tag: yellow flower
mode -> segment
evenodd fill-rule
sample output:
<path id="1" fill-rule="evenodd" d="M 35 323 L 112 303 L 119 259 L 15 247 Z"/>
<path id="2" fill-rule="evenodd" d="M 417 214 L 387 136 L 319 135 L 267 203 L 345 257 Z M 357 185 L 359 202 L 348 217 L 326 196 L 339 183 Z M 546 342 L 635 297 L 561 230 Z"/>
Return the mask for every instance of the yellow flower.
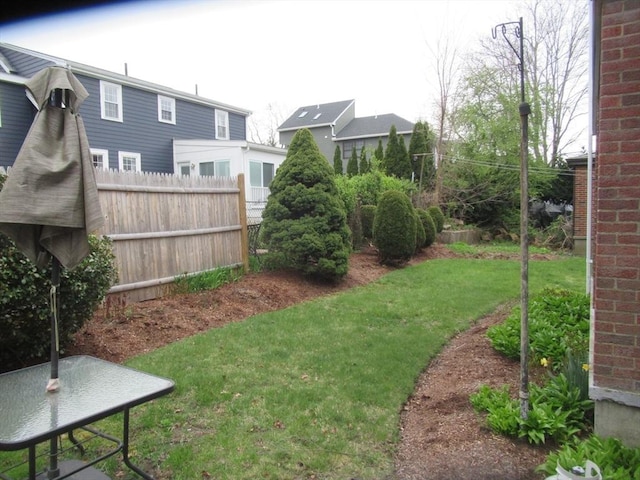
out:
<path id="1" fill-rule="evenodd" d="M 589 371 L 589 364 L 585 363 L 583 364 L 582 365 L 582 369 L 585 371 Z"/>
<path id="2" fill-rule="evenodd" d="M 548 358 L 542 358 L 540 361 L 540 363 L 543 367 L 547 367 L 549 363 L 547 359 Z"/>

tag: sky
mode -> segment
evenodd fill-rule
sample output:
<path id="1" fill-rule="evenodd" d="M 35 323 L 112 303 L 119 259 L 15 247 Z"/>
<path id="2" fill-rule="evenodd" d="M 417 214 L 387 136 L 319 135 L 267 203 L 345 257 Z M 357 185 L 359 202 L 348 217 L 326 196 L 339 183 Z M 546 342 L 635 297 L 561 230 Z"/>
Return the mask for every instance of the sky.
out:
<path id="1" fill-rule="evenodd" d="M 433 61 L 438 42 L 452 41 L 460 52 L 473 50 L 481 39 L 490 40 L 494 25 L 519 19 L 523 7 L 519 0 L 355 0 L 145 0 L 64 12 L 0 25 L 0 41 L 119 73 L 125 73 L 125 63 L 130 76 L 186 92 L 198 94 L 210 99 L 252 111 L 257 119 L 276 115 L 282 122 L 300 106 L 354 99 L 356 117 L 393 113 L 413 122 L 434 119 L 434 99 L 438 92 Z"/>

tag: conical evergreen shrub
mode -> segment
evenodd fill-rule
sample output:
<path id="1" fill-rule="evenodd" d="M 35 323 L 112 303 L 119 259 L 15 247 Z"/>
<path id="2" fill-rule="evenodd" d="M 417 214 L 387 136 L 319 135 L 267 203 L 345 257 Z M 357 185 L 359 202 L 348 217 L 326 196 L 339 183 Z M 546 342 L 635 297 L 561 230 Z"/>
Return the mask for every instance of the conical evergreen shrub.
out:
<path id="1" fill-rule="evenodd" d="M 298 270 L 307 275 L 335 281 L 347 274 L 350 249 L 350 233 L 346 220 L 346 212 L 336 186 L 333 170 L 320 151 L 309 129 L 302 129 L 295 134 L 289 147 L 287 155 L 270 185 L 270 195 L 263 213 L 262 238 L 269 252 L 267 260 L 271 265 Z"/>
<path id="2" fill-rule="evenodd" d="M 396 190 L 388 190 L 382 194 L 377 206 L 373 229 L 374 243 L 378 250 L 381 262 L 385 264 L 398 264 L 408 260 L 412 257 L 416 249 L 416 224 L 414 208 L 406 194 Z"/>

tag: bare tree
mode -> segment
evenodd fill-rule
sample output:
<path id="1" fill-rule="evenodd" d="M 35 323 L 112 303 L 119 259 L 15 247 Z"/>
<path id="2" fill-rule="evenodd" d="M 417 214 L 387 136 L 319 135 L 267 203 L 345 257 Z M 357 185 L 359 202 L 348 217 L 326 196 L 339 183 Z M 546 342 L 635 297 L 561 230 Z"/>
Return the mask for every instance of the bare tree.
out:
<path id="1" fill-rule="evenodd" d="M 588 2 L 568 2 L 561 0 L 525 0 L 526 11 L 523 20 L 526 90 L 527 101 L 531 104 L 532 112 L 529 127 L 530 144 L 534 158 L 554 166 L 565 148 L 576 141 L 581 132 L 576 127 L 576 121 L 586 114 L 586 105 L 588 90 Z M 468 70 L 471 75 L 479 69 L 491 68 L 502 72 L 502 78 L 509 79 L 505 85 L 505 90 L 512 91 L 519 80 L 519 61 L 506 42 L 484 39 L 479 42 L 481 47 L 476 57 L 477 62 L 472 62 Z"/>
<path id="2" fill-rule="evenodd" d="M 433 59 L 433 68 L 437 82 L 437 96 L 435 100 L 435 117 L 437 133 L 436 142 L 436 149 L 434 161 L 436 168 L 436 178 L 434 195 L 436 203 L 440 203 L 441 196 L 443 168 L 442 162 L 446 156 L 446 148 L 451 138 L 455 116 L 455 92 L 458 79 L 457 73 L 459 69 L 459 56 L 457 47 L 452 43 L 448 37 L 441 36 L 437 41 L 435 49 L 427 45 Z"/>
<path id="3" fill-rule="evenodd" d="M 283 113 L 284 109 L 280 107 L 277 103 L 269 103 L 264 111 L 255 113 L 250 117 L 248 125 L 249 133 L 249 137 L 252 142 L 269 146 L 280 147 L 279 136 L 277 129 L 283 122 L 285 117 Z"/>

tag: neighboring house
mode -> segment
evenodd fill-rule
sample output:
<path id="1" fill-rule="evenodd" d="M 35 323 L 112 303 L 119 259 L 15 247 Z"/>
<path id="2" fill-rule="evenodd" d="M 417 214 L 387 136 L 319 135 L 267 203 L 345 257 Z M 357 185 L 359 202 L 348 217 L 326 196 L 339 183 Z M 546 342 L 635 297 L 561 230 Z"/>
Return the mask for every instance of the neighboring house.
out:
<path id="1" fill-rule="evenodd" d="M 198 140 L 175 140 L 173 144 L 174 171 L 179 175 L 188 176 L 201 176 L 205 175 L 224 176 L 236 176 L 241 173 L 245 173 L 245 194 L 247 201 L 247 214 L 249 224 L 261 223 L 261 213 L 264 208 L 269 192 L 269 185 L 279 167 L 286 157 L 286 149 L 257 144 L 245 141 L 228 141 Z"/>
<path id="2" fill-rule="evenodd" d="M 597 140 L 597 161 L 594 168 L 593 213 L 595 235 L 591 240 L 594 250 L 593 260 L 592 311 L 592 362 L 590 389 L 590 397 L 595 400 L 595 432 L 600 435 L 617 437 L 629 446 L 640 447 L 640 47 L 640 3 L 636 0 L 593 0 L 592 5 L 593 73 L 593 102 Z"/>
<path id="3" fill-rule="evenodd" d="M 389 132 L 392 126 L 396 127 L 397 134 L 403 137 L 407 148 L 414 128 L 414 124 L 394 114 L 386 114 L 359 118 L 355 118 L 355 100 L 344 101 L 300 107 L 278 128 L 280 144 L 288 146 L 296 132 L 303 128 L 309 128 L 321 151 L 332 166 L 336 145 L 340 146 L 344 171 L 355 147 L 359 158 L 362 148 L 369 152 L 373 152 L 378 146 L 380 139 L 384 148 L 386 148 Z"/>
<path id="4" fill-rule="evenodd" d="M 36 52 L 0 42 L 0 166 L 11 166 L 32 123 L 36 110 L 25 95 L 24 82 L 40 70 L 49 66 L 61 66 L 70 69 L 90 94 L 81 107 L 80 113 L 83 118 L 95 165 L 99 168 L 174 174 L 173 140 L 179 138 L 232 141 L 246 141 L 246 124 L 250 111 L 127 76 Z"/>
<path id="5" fill-rule="evenodd" d="M 574 173 L 573 200 L 573 229 L 572 233 L 573 241 L 573 253 L 579 255 L 586 255 L 587 234 L 588 202 L 588 156 L 585 154 L 566 159 L 568 167 L 572 169 Z"/>

